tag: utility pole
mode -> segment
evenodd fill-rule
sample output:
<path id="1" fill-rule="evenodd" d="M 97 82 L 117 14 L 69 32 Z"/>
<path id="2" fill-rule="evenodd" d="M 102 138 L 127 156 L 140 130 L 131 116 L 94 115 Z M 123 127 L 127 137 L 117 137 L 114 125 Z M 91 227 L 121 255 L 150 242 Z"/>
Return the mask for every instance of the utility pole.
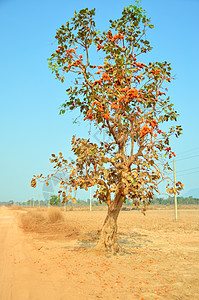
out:
<path id="1" fill-rule="evenodd" d="M 50 191 L 48 194 L 48 209 L 50 206 Z"/>
<path id="2" fill-rule="evenodd" d="M 91 186 L 90 189 L 90 211 L 92 211 L 91 200 Z"/>
<path id="3" fill-rule="evenodd" d="M 47 203 L 48 201 L 48 207 L 50 207 L 50 192 L 51 194 L 54 193 L 49 191 L 49 192 L 46 191 L 47 194 L 48 192 L 48 198 Z"/>
<path id="4" fill-rule="evenodd" d="M 175 159 L 173 159 L 173 166 L 174 180 L 174 199 L 175 213 L 175 219 L 177 222 L 177 203 L 176 188 L 176 179 L 175 164 Z"/>

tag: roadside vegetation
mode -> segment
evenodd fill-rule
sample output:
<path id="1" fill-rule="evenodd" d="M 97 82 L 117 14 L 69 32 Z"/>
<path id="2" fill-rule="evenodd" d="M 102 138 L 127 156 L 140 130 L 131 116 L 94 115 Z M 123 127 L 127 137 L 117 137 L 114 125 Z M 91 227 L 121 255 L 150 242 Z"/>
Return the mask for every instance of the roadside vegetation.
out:
<path id="1" fill-rule="evenodd" d="M 56 208 L 51 208 L 47 209 L 41 208 L 34 208 L 36 209 L 31 209 L 26 212 L 28 213 L 21 214 L 20 217 L 20 225 L 25 231 L 44 232 L 54 225 L 58 225 L 59 229 L 64 228 L 64 226 L 60 226 L 61 224 L 64 225 L 64 216 L 60 209 Z"/>
<path id="2" fill-rule="evenodd" d="M 48 206 L 48 201 L 41 200 L 40 202 L 40 206 L 39 207 L 39 202 L 38 200 L 34 201 L 34 206 L 32 200 L 29 200 L 25 202 L 17 202 L 17 204 L 13 202 L 11 206 L 9 202 L 0 202 L 0 206 L 7 206 L 11 208 L 12 209 L 21 209 L 24 207 L 34 207 L 32 206 L 44 208 Z M 173 205 L 174 203 L 174 197 L 162 198 L 164 197 L 154 197 L 151 201 L 152 210 L 155 205 L 161 206 L 167 205 Z M 90 199 L 84 200 L 77 199 L 76 204 L 75 204 L 71 201 L 65 204 L 65 209 L 67 210 L 71 210 L 74 208 L 88 207 L 90 204 Z M 188 197 L 177 197 L 178 206 L 179 205 L 187 205 L 185 206 L 192 205 L 199 205 L 199 198 L 198 198 L 190 196 Z M 54 207 L 59 207 L 63 209 L 61 210 L 64 210 L 64 206 L 61 201 L 57 202 L 53 200 L 58 196 L 53 195 L 51 198 L 52 198 L 52 202 L 50 202 L 50 205 Z M 93 199 L 92 200 L 92 207 L 98 207 L 100 210 L 100 207 L 105 207 L 106 205 L 105 203 L 101 203 L 101 204 L 97 201 Z M 127 199 L 125 203 L 122 205 L 127 206 L 125 205 L 134 207 L 133 202 Z"/>

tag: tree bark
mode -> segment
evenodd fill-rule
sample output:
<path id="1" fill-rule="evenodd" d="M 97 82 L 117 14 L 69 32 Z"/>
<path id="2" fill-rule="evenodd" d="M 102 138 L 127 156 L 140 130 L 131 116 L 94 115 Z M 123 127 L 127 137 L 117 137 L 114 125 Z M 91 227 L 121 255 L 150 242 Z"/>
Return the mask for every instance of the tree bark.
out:
<path id="1" fill-rule="evenodd" d="M 119 252 L 121 249 L 117 241 L 117 219 L 123 203 L 123 197 L 121 197 L 118 203 L 114 203 L 108 207 L 108 212 L 103 226 L 101 232 L 100 238 L 97 245 L 96 244 L 95 250 L 97 250 L 115 253 Z"/>

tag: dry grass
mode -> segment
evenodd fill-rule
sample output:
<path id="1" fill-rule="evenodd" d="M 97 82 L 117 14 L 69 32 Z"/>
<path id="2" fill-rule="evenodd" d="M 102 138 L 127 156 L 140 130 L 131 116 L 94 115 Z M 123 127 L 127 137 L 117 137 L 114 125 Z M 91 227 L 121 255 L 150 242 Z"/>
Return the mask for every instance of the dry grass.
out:
<path id="1" fill-rule="evenodd" d="M 43 206 L 45 207 L 39 207 L 33 208 L 31 209 L 36 209 L 38 211 L 42 212 L 46 212 L 48 208 L 49 207 Z M 30 209 L 30 208 L 29 207 L 29 209 Z"/>
<path id="2" fill-rule="evenodd" d="M 57 208 L 49 208 L 47 212 L 47 216 L 49 221 L 52 223 L 63 221 L 64 219 L 62 212 Z"/>
<path id="3" fill-rule="evenodd" d="M 7 206 L 9 209 L 14 210 L 23 210 L 24 208 L 18 205 L 13 205 L 15 206 Z"/>
<path id="4" fill-rule="evenodd" d="M 88 211 L 80 210 L 69 211 L 63 212 L 61 207 L 59 208 L 27 208 L 23 214 L 18 212 L 18 214 L 21 220 L 21 226 L 24 231 L 38 233 L 48 239 L 87 239 L 88 235 L 87 233 L 96 235 L 102 227 L 106 215 L 106 211 L 96 210 Z M 151 231 L 155 234 L 167 234 L 174 233 L 178 234 L 187 233 L 191 234 L 193 231 L 196 235 L 199 230 L 199 224 L 198 220 L 199 216 L 199 209 L 192 210 L 190 209 L 182 210 L 184 209 L 179 210 L 178 215 L 178 221 L 175 222 L 174 209 L 167 209 L 155 210 L 148 210 L 145 217 L 140 211 L 133 210 L 129 211 L 121 211 L 118 220 L 118 235 L 124 234 L 144 232 L 148 235 Z"/>
<path id="5" fill-rule="evenodd" d="M 18 214 L 19 218 L 19 224 L 22 229 L 27 232 L 31 232 L 42 236 L 42 238 L 49 239 L 57 239 L 57 238 L 70 240 L 71 239 L 76 239 L 80 234 L 80 229 L 78 225 L 64 217 L 64 213 L 62 212 L 60 208 L 55 208 L 29 208 L 24 210 L 24 214 Z"/>
<path id="6" fill-rule="evenodd" d="M 21 215 L 21 220 L 20 218 L 21 223 L 21 227 L 22 226 L 24 230 L 29 231 L 37 231 L 39 227 L 41 227 L 42 224 L 43 226 L 46 221 L 44 216 L 45 215 L 40 212 L 36 211 L 30 211 L 23 215 Z"/>
<path id="7" fill-rule="evenodd" d="M 41 209 L 37 208 L 39 209 L 33 209 L 29 210 L 26 214 L 20 215 L 20 223 L 22 228 L 26 231 L 44 232 L 50 230 L 53 225 L 58 222 L 57 226 L 65 227 L 59 223 L 63 223 L 64 219 L 64 217 L 61 211 L 57 208 Z"/>

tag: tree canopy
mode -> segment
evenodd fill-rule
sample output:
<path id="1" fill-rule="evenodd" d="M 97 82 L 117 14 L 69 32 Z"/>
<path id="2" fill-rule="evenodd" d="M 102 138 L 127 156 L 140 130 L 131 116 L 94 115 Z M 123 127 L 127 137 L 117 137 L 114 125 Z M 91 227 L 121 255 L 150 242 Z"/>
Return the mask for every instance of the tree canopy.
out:
<path id="1" fill-rule="evenodd" d="M 50 198 L 50 205 L 55 206 L 59 205 L 61 202 L 61 200 L 57 198 L 59 197 L 56 195 L 52 195 Z"/>

